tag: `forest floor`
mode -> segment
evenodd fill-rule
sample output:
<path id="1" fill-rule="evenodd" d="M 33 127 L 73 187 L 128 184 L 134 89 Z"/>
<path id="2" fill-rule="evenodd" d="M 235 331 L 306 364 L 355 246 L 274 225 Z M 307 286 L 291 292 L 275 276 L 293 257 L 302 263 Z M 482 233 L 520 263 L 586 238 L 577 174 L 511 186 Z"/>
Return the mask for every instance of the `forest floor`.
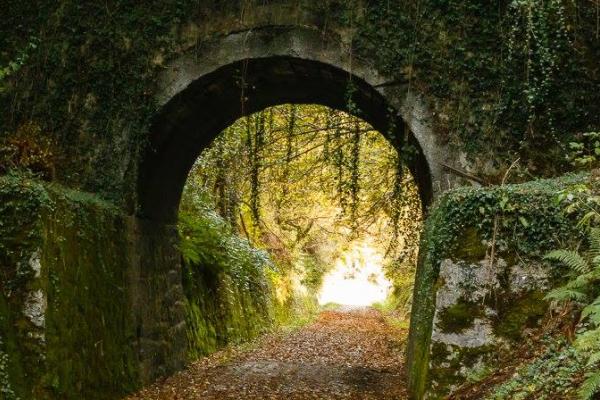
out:
<path id="1" fill-rule="evenodd" d="M 402 399 L 407 398 L 404 383 L 404 350 L 407 330 L 391 323 L 381 312 L 371 308 L 324 310 L 313 323 L 293 331 L 268 334 L 249 346 L 224 350 L 192 363 L 187 369 L 155 384 L 128 398 L 128 400 L 160 400 L 233 399 L 260 400 L 338 399 L 369 400 Z"/>

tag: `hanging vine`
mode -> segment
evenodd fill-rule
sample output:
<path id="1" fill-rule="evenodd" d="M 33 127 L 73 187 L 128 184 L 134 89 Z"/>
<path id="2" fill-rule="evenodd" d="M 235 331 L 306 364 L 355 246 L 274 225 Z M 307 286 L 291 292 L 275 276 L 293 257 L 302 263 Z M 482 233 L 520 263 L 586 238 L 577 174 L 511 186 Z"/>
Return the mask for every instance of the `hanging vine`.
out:
<path id="1" fill-rule="evenodd" d="M 228 188 L 227 187 L 227 173 L 225 163 L 225 145 L 223 137 L 219 137 L 215 142 L 216 158 L 216 176 L 214 181 L 213 190 L 217 205 L 217 210 L 222 217 L 226 218 L 228 214 L 227 197 Z"/>
<path id="2" fill-rule="evenodd" d="M 547 102 L 555 86 L 561 84 L 557 79 L 562 66 L 562 56 L 572 45 L 569 35 L 566 21 L 564 0 L 550 0 L 541 3 L 533 0 L 514 0 L 509 4 L 508 14 L 512 23 L 509 30 L 507 64 L 512 67 L 508 76 L 514 76 L 514 68 L 518 70 L 520 65 L 523 70 L 524 81 L 522 87 L 522 94 L 527 105 L 527 133 L 531 138 L 536 135 L 536 123 L 543 115 L 547 126 L 547 132 L 551 134 L 554 141 L 560 143 L 557 133 L 552 110 L 547 107 Z M 507 79 L 503 84 L 508 85 Z"/>
<path id="3" fill-rule="evenodd" d="M 339 205 L 342 211 L 342 215 L 346 213 L 347 207 L 347 203 L 345 186 L 345 167 L 344 140 L 342 136 L 341 126 L 339 125 L 335 129 L 334 140 L 335 146 L 333 154 L 333 164 L 337 171 L 337 196 L 339 201 Z"/>
<path id="4" fill-rule="evenodd" d="M 250 204 L 250 208 L 252 215 L 255 229 L 259 227 L 260 221 L 260 185 L 261 153 L 264 144 L 265 126 L 265 112 L 261 112 L 254 114 L 254 140 L 250 139 L 252 138 L 251 129 L 248 127 L 251 161 L 251 176 L 250 181 L 251 185 Z"/>
<path id="5" fill-rule="evenodd" d="M 350 212 L 350 216 L 354 230 L 358 229 L 358 225 L 357 213 L 360 203 L 359 195 L 360 191 L 360 166 L 361 144 L 361 129 L 360 120 L 353 116 L 354 128 L 352 135 L 352 143 L 350 167 L 350 176 L 349 189 L 351 201 Z"/>

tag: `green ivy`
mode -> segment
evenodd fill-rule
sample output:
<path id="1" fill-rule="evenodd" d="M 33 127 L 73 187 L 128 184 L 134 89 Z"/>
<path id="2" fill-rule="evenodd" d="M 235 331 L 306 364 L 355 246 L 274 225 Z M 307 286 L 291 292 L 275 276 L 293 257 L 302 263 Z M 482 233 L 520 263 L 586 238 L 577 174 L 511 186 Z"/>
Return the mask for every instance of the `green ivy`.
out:
<path id="1" fill-rule="evenodd" d="M 597 107 L 599 82 L 590 64 L 591 60 L 600 58 L 600 46 L 596 37 L 595 12 L 587 3 L 556 0 L 541 3 L 533 0 L 508 0 L 494 3 L 439 0 L 412 1 L 397 7 L 384 0 L 369 1 L 362 14 L 352 22 L 356 32 L 353 41 L 354 51 L 392 76 L 402 75 L 415 90 L 425 93 L 436 114 L 436 129 L 445 135 L 458 148 L 489 157 L 501 153 L 505 159 L 520 157 L 533 162 L 538 169 L 549 171 L 561 165 L 547 163 L 553 159 L 561 159 L 561 153 L 571 136 L 600 125 L 600 111 Z M 539 151 L 542 142 L 546 146 L 543 153 Z"/>
<path id="2" fill-rule="evenodd" d="M 546 348 L 544 352 L 529 362 L 518 368 L 510 379 L 495 387 L 486 395 L 485 400 L 505 400 L 529 399 L 533 398 L 542 400 L 560 398 L 576 398 L 575 388 L 578 382 L 579 378 L 585 367 L 585 359 L 576 351 L 574 347 L 563 339 L 545 338 L 545 344 Z"/>
<path id="3" fill-rule="evenodd" d="M 480 188 L 460 188 L 444 193 L 433 206 L 426 222 L 420 248 L 420 259 L 417 271 L 411 320 L 411 336 L 409 340 L 409 380 L 411 388 L 417 393 L 423 393 L 427 383 L 426 379 L 435 302 L 436 286 L 441 261 L 447 258 L 456 259 L 458 247 L 472 231 L 476 231 L 479 239 L 489 251 L 493 238 L 497 256 L 512 259 L 517 256 L 525 260 L 541 261 L 545 253 L 563 242 L 575 242 L 581 239 L 581 232 L 575 228 L 575 223 L 581 216 L 582 212 L 565 213 L 566 202 L 575 202 L 586 193 L 576 192 L 570 197 L 565 197 L 560 194 L 589 180 L 589 174 L 573 174 L 554 179 L 532 181 L 528 183 Z M 555 275 L 560 275 L 561 270 L 555 269 Z"/>
<path id="4" fill-rule="evenodd" d="M 551 172 L 559 168 L 562 149 L 574 134 L 596 130 L 600 124 L 600 92 L 595 63 L 600 57 L 595 11 L 586 0 L 554 0 L 541 3 L 530 0 L 504 0 L 496 3 L 453 0 L 417 0 L 396 4 L 387 0 L 314 2 L 305 0 L 290 0 L 284 3 L 317 17 L 315 25 L 352 32 L 352 53 L 371 62 L 379 71 L 401 81 L 408 80 L 411 89 L 424 93 L 436 116 L 435 128 L 453 145 L 489 159 L 514 159 L 517 153 L 534 171 Z M 9 0 L 0 22 L 0 67 L 2 71 L 0 101 L 0 135 L 11 135 L 23 124 L 33 120 L 56 139 L 58 180 L 102 195 L 122 205 L 135 203 L 133 190 L 139 155 L 157 106 L 154 102 L 155 81 L 165 62 L 178 56 L 191 45 L 184 29 L 192 22 L 201 29 L 226 15 L 241 17 L 250 8 L 268 7 L 270 2 L 176 0 L 136 2 L 117 0 L 101 3 L 83 3 L 72 0 L 29 2 Z M 230 25 L 243 26 L 243 22 L 231 20 Z"/>

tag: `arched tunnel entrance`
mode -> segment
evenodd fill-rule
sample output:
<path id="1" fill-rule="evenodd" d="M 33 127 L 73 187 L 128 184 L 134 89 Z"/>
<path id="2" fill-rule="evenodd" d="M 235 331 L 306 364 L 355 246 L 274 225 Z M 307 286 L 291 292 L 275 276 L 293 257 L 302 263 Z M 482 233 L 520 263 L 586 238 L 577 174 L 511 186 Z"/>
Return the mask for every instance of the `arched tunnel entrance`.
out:
<path id="1" fill-rule="evenodd" d="M 212 69 L 206 73 L 186 78 L 190 82 L 186 87 L 177 81 L 177 89 L 163 99 L 163 105 L 153 120 L 148 143 L 140 164 L 138 188 L 138 216 L 152 224 L 171 225 L 175 223 L 183 189 L 189 172 L 200 153 L 210 145 L 217 135 L 240 118 L 278 104 L 316 104 L 347 112 L 365 121 L 382 134 L 398 152 L 405 152 L 407 147 L 413 148 L 405 162 L 413 177 L 424 211 L 431 201 L 434 193 L 431 165 L 421 146 L 399 108 L 407 94 L 405 85 L 391 89 L 385 81 L 373 86 L 351 69 L 342 68 L 320 60 L 278 54 L 265 57 L 243 58 Z M 412 120 L 412 125 L 424 122 Z"/>
<path id="2" fill-rule="evenodd" d="M 252 336 L 264 321 L 263 315 L 273 316 L 267 324 L 279 328 L 294 325 L 300 330 L 291 338 L 276 340 L 263 358 L 260 347 L 249 360 L 235 360 L 217 377 L 193 363 L 186 373 L 193 370 L 193 382 L 206 382 L 199 388 L 210 399 L 224 380 L 230 382 L 222 397 L 241 396 L 241 387 L 251 392 L 248 398 L 281 398 L 277 388 L 284 382 L 286 391 L 308 393 L 309 381 L 320 387 L 324 398 L 334 398 L 326 391 L 337 385 L 344 387 L 361 378 L 366 369 L 370 378 L 355 392 L 377 391 L 382 399 L 402 398 L 403 381 L 399 373 L 404 364 L 402 338 L 406 337 L 409 306 L 421 217 L 421 208 L 414 182 L 404 167 L 399 175 L 397 152 L 380 133 L 364 122 L 345 113 L 319 106 L 286 104 L 253 114 L 240 120 L 220 134 L 209 148 L 203 151 L 188 177 L 180 205 L 178 223 L 183 260 L 183 284 L 186 301 L 198 310 L 191 313 L 186 306 L 189 339 L 195 355 L 211 353 L 216 341 L 218 349 Z M 410 212 L 410 223 L 405 216 L 395 232 L 392 216 Z M 381 355 L 393 373 L 381 371 L 371 360 L 380 360 Z M 397 328 L 382 322 L 380 316 L 391 316 L 392 310 Z M 260 257 L 251 257 L 254 251 L 268 254 L 269 262 Z M 357 197 L 352 196 L 352 176 L 356 179 Z M 241 242 L 250 242 L 255 250 L 246 251 Z M 397 189 L 402 203 L 392 200 Z M 247 372 L 242 375 L 234 373 L 240 369 Z M 264 374 L 276 365 L 278 370 Z M 413 237 L 404 239 L 408 230 Z M 371 307 L 377 302 L 381 309 Z"/>
<path id="3" fill-rule="evenodd" d="M 371 124 L 372 128 L 383 134 L 393 152 L 406 155 L 405 162 L 413 177 L 422 204 L 428 204 L 432 194 L 429 168 L 421 148 L 399 114 L 374 87 L 347 71 L 319 62 L 290 57 L 272 57 L 244 60 L 221 67 L 206 76 L 199 78 L 168 102 L 157 116 L 152 127 L 150 147 L 142 165 L 140 184 L 140 194 L 141 216 L 156 223 L 169 225 L 175 222 L 185 183 L 192 166 L 200 154 L 209 147 L 220 133 L 241 118 L 275 105 L 315 103 L 328 107 L 332 110 L 342 110 Z M 218 273 L 191 267 L 184 262 L 184 290 L 188 299 L 196 296 L 187 289 L 191 286 L 219 295 L 220 278 Z M 188 324 L 194 324 L 201 329 L 204 322 L 187 318 Z M 379 372 L 371 372 L 373 382 L 382 379 Z M 384 378 L 390 382 L 403 380 L 395 375 Z M 368 313 L 363 317 L 367 322 L 375 320 Z M 257 304 L 249 313 L 253 313 L 263 305 Z M 219 309 L 217 302 L 206 309 Z M 351 323 L 360 324 L 360 318 L 353 318 Z M 367 384 L 366 388 L 370 391 L 375 384 Z M 249 285 L 261 285 L 249 279 Z M 202 299 L 198 299 L 197 304 L 207 304 Z M 244 300 L 247 306 L 253 300 Z M 407 152 L 408 147 L 412 148 L 412 152 Z M 378 326 L 380 332 L 386 330 Z"/>
<path id="4" fill-rule="evenodd" d="M 420 145 L 402 119 L 399 112 L 373 87 L 352 73 L 321 62 L 291 57 L 272 57 L 242 60 L 222 67 L 197 79 L 167 102 L 157 115 L 151 129 L 149 143 L 141 164 L 139 186 L 139 215 L 150 220 L 166 222 L 174 222 L 184 184 L 189 171 L 200 152 L 208 146 L 219 133 L 241 117 L 278 104 L 315 103 L 356 114 L 384 134 L 393 146 L 400 151 L 405 144 L 410 145 L 417 151 L 407 160 L 407 165 L 415 178 L 423 204 L 429 204 L 433 194 L 430 169 Z"/>
<path id="5" fill-rule="evenodd" d="M 203 42 L 169 63 L 157 81 L 158 91 L 156 97 L 159 107 L 150 127 L 147 145 L 141 156 L 138 172 L 137 203 L 136 213 L 159 243 L 173 243 L 177 241 L 174 229 L 178 208 L 187 176 L 199 154 L 211 144 L 217 135 L 239 118 L 278 104 L 317 104 L 353 114 L 381 132 L 397 151 L 412 147 L 411 156 L 406 158 L 405 163 L 413 177 L 425 212 L 435 195 L 450 183 L 441 168 L 446 155 L 433 133 L 432 118 L 427 107 L 408 80 L 388 78 L 379 74 L 372 64 L 353 56 L 351 49 L 341 36 L 304 27 L 290 26 L 270 26 L 230 34 Z M 156 324 L 163 325 L 162 316 L 150 317 L 142 330 L 151 332 Z M 164 248 L 161 252 L 171 255 L 171 250 Z M 154 232 L 158 226 L 158 238 Z M 162 357 L 168 359 L 166 352 Z"/>

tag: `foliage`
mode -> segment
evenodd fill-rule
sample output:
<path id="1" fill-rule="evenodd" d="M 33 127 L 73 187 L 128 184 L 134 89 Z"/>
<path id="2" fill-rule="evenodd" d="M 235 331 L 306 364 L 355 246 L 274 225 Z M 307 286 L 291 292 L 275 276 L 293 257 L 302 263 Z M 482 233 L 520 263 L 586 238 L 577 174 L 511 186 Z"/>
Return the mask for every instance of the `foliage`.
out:
<path id="1" fill-rule="evenodd" d="M 230 228 L 215 212 L 208 209 L 203 210 L 199 208 L 197 213 L 180 213 L 179 220 L 180 240 L 180 248 L 183 258 L 186 263 L 231 274 L 240 284 L 249 284 L 250 277 L 257 274 L 265 274 L 261 270 L 274 267 L 268 255 L 263 251 L 253 248 L 247 241 L 232 233 Z"/>
<path id="2" fill-rule="evenodd" d="M 227 221 L 211 208 L 211 204 L 201 192 L 194 192 L 197 196 L 189 194 L 180 212 L 178 225 L 180 239 L 179 246 L 183 259 L 183 284 L 186 297 L 186 319 L 188 326 L 188 349 L 190 357 L 194 359 L 211 353 L 224 346 L 245 342 L 272 328 L 288 329 L 303 325 L 314 318 L 316 305 L 313 299 L 296 292 L 294 287 L 289 287 L 289 275 L 275 264 L 267 252 L 256 248 L 234 231 Z"/>
<path id="3" fill-rule="evenodd" d="M 518 368 L 510 378 L 501 384 L 496 386 L 485 396 L 485 400 L 552 399 L 556 398 L 569 399 L 576 397 L 575 389 L 585 365 L 584 357 L 571 345 L 564 340 L 557 340 L 547 337 L 544 352 Z"/>
<path id="4" fill-rule="evenodd" d="M 567 144 L 573 135 L 593 129 L 600 124 L 597 110 L 590 113 L 588 99 L 597 97 L 598 83 L 596 73 L 589 69 L 590 61 L 598 59 L 600 49 L 597 38 L 596 9 L 587 1 L 552 0 L 540 3 L 534 0 L 509 0 L 498 3 L 466 3 L 458 1 L 427 1 L 409 2 L 400 7 L 394 7 L 384 0 L 369 2 L 363 13 L 352 13 L 353 3 L 347 8 L 356 31 L 353 38 L 354 52 L 393 74 L 401 73 L 409 83 L 409 87 L 426 93 L 437 115 L 436 128 L 458 147 L 479 154 L 503 154 L 503 159 L 510 160 L 518 156 L 533 170 L 548 171 L 559 164 L 549 165 L 548 160 L 561 158 Z M 544 153 L 539 151 L 543 142 Z"/>
<path id="5" fill-rule="evenodd" d="M 198 37 L 209 37 L 217 33 L 236 31 L 253 27 L 253 14 L 276 15 L 263 10 L 278 6 L 312 17 L 317 28 L 350 33 L 352 55 L 370 61 L 378 71 L 400 81 L 409 81 L 409 89 L 424 93 L 436 116 L 436 128 L 458 147 L 481 155 L 498 154 L 494 159 L 514 159 L 512 153 L 519 153 L 532 170 L 561 168 L 559 163 L 542 163 L 547 160 L 557 160 L 574 135 L 597 130 L 599 123 L 597 70 L 594 66 L 600 51 L 597 36 L 596 10 L 588 0 L 553 0 L 540 3 L 533 0 L 504 0 L 497 3 L 466 3 L 455 0 L 418 0 L 395 5 L 387 0 L 318 2 L 299 0 L 283 2 L 259 1 L 214 1 L 172 0 L 157 2 L 112 1 L 105 4 L 85 3 L 71 0 L 31 2 L 8 1 L 0 25 L 0 101 L 2 134 L 14 135 L 19 126 L 31 121 L 41 127 L 64 154 L 56 168 L 56 178 L 73 186 L 81 186 L 118 202 L 131 199 L 136 173 L 136 158 L 144 144 L 152 116 L 156 113 L 156 78 L 167 62 L 195 45 Z"/>
<path id="6" fill-rule="evenodd" d="M 26 45 L 24 49 L 21 49 L 13 60 L 9 60 L 5 66 L 0 65 L 0 94 L 6 90 L 5 85 L 5 80 L 12 75 L 16 73 L 24 66 L 27 61 L 30 52 L 34 51 L 37 47 L 39 43 L 39 39 L 32 37 Z"/>
<path id="7" fill-rule="evenodd" d="M 600 164 L 600 132 L 586 132 L 579 136 L 580 141 L 574 141 L 569 143 L 570 152 L 567 154 L 567 158 L 573 166 L 583 168 L 597 168 Z"/>
<path id="8" fill-rule="evenodd" d="M 415 265 L 410 263 L 411 258 L 401 256 L 388 261 L 384 266 L 384 271 L 389 280 L 393 283 L 393 290 L 389 297 L 385 303 L 385 308 L 390 308 L 401 314 L 406 323 L 409 319 L 410 311 L 412 304 L 412 299 L 414 287 Z"/>
<path id="9" fill-rule="evenodd" d="M 562 205 L 566 214 L 575 216 L 582 215 L 582 216 L 577 226 L 584 227 L 597 226 L 600 221 L 600 197 L 597 192 L 597 178 L 593 170 L 589 182 L 583 182 L 572 185 L 559 191 L 557 199 L 558 203 Z"/>
<path id="10" fill-rule="evenodd" d="M 51 136 L 42 134 L 41 129 L 38 125 L 32 122 L 27 122 L 20 126 L 14 135 L 9 135 L 2 141 L 0 141 L 0 172 L 6 172 L 10 170 L 24 169 L 41 178 L 47 180 L 52 180 L 55 175 L 55 165 L 56 161 L 55 146 L 52 141 Z"/>
<path id="11" fill-rule="evenodd" d="M 152 95 L 154 76 L 161 67 L 154 60 L 163 47 L 175 50 L 178 33 L 175 27 L 200 11 L 189 13 L 198 3 L 194 1 L 172 0 L 158 4 L 153 2 L 132 4 L 128 1 L 114 1 L 101 5 L 67 0 L 58 2 L 43 1 L 36 4 L 9 0 L 3 7 L 5 11 L 0 22 L 0 65 L 3 69 L 0 96 L 0 107 L 3 111 L 0 120 L 1 134 L 13 135 L 22 125 L 30 121 L 39 126 L 68 157 L 61 157 L 55 178 L 74 187 L 84 187 L 119 203 L 123 193 L 133 186 L 134 175 L 123 177 L 125 171 L 134 172 L 133 165 L 138 151 L 143 146 L 150 119 L 156 108 Z"/>
<path id="12" fill-rule="evenodd" d="M 471 227 L 476 230 L 487 246 L 491 246 L 491 241 L 494 231 L 494 220 L 499 217 L 496 245 L 499 249 L 515 251 L 523 256 L 540 257 L 555 244 L 557 237 L 567 237 L 573 230 L 569 219 L 563 217 L 563 203 L 555 200 L 556 193 L 584 182 L 587 175 L 567 175 L 556 179 L 538 180 L 522 184 L 498 186 L 483 188 L 458 188 L 444 194 L 434 206 L 428 225 L 438 229 L 427 236 L 427 248 L 434 260 L 440 261 L 445 257 L 451 256 L 455 250 L 462 233 Z M 572 200 L 584 198 L 584 193 L 572 193 Z M 574 217 L 581 214 L 580 210 L 573 210 Z M 550 231 L 554 233 L 550 238 L 546 233 Z"/>
<path id="13" fill-rule="evenodd" d="M 600 293 L 599 289 L 600 275 L 600 228 L 590 228 L 588 236 L 589 248 L 586 254 L 582 255 L 572 250 L 555 250 L 546 255 L 547 259 L 557 261 L 567 266 L 572 272 L 572 276 L 568 283 L 551 291 L 546 297 L 556 303 L 563 304 L 573 302 L 582 307 L 581 316 L 581 321 L 585 323 L 575 342 L 575 346 L 579 352 L 587 357 L 587 368 L 589 372 L 579 391 L 579 398 L 586 400 L 591 399 L 596 393 L 600 392 L 600 373 L 597 369 L 600 365 Z"/>
<path id="14" fill-rule="evenodd" d="M 399 173 L 395 170 L 402 167 L 396 152 L 381 135 L 366 123 L 345 113 L 314 105 L 285 105 L 268 109 L 241 119 L 223 132 L 199 158 L 188 178 L 181 206 L 182 210 L 201 199 L 210 203 L 235 231 L 255 244 L 268 250 L 280 268 L 296 275 L 313 292 L 318 291 L 323 276 L 334 264 L 337 257 L 360 237 L 371 237 L 381 253 L 387 253 L 387 275 L 404 294 L 409 294 L 415 265 L 421 214 L 416 186 L 405 168 Z"/>

